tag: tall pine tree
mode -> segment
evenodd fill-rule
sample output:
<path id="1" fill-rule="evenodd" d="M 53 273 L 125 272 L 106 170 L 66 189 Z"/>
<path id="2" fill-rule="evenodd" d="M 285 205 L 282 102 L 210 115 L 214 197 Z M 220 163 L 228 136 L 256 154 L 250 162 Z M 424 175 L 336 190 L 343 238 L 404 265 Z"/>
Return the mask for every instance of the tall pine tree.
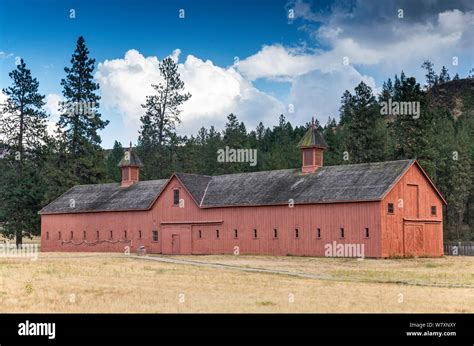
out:
<path id="1" fill-rule="evenodd" d="M 4 143 L 0 146 L 6 149 L 0 174 L 0 219 L 4 220 L 4 224 L 0 231 L 9 238 L 15 237 L 17 247 L 21 247 L 23 235 L 39 234 L 39 219 L 37 212 L 40 208 L 43 192 L 42 188 L 43 183 L 41 171 L 44 146 L 47 141 L 47 127 L 46 122 L 47 116 L 42 108 L 45 104 L 43 95 L 39 94 L 39 82 L 31 76 L 31 73 L 22 59 L 15 70 L 8 74 L 13 81 L 10 87 L 3 89 L 3 93 L 8 97 L 0 112 L 0 137 Z"/>

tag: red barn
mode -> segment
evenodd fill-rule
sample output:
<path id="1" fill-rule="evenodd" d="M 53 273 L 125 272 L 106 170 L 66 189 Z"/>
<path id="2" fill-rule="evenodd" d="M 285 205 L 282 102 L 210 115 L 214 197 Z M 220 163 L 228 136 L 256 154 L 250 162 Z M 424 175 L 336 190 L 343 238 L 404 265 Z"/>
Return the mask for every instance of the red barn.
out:
<path id="1" fill-rule="evenodd" d="M 442 208 L 445 201 L 416 160 L 407 160 L 323 167 L 323 153 L 327 143 L 313 125 L 300 142 L 302 154 L 302 168 L 211 176 L 181 173 L 176 173 L 164 180 L 139 181 L 139 170 L 142 164 L 135 152 L 129 149 L 120 163 L 122 171 L 122 183 L 75 186 L 40 211 L 42 251 L 109 251 L 122 252 L 128 248 L 132 251 L 143 245 L 148 253 L 177 254 L 260 254 L 312 256 L 351 256 L 346 250 L 363 249 L 357 256 L 374 257 L 409 256 L 443 256 Z"/>

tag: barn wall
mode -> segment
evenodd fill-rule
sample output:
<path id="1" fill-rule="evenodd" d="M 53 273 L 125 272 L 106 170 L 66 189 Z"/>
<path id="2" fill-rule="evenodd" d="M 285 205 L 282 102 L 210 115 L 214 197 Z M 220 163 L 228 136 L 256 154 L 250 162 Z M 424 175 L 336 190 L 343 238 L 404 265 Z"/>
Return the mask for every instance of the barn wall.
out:
<path id="1" fill-rule="evenodd" d="M 443 256 L 442 210 L 443 202 L 417 165 L 413 164 L 383 200 L 380 207 L 382 227 L 382 257 L 388 257 L 410 255 L 414 255 L 407 252 L 407 232 L 406 228 L 414 227 L 414 225 L 420 225 L 423 230 L 423 251 L 417 255 L 428 256 Z M 389 214 L 387 210 L 388 203 L 393 203 L 394 207 L 394 214 Z M 431 216 L 431 206 L 436 206 L 437 212 L 437 216 Z M 415 191 L 418 190 L 417 198 Z M 409 239 L 412 234 L 408 234 Z"/>
<path id="2" fill-rule="evenodd" d="M 189 243 L 193 254 L 212 254 L 229 253 L 289 255 L 325 256 L 325 244 L 364 244 L 364 257 L 381 257 L 381 237 L 380 202 L 361 202 L 328 204 L 296 205 L 292 208 L 286 205 L 279 206 L 209 208 L 199 208 L 177 179 L 173 178 L 150 211 L 42 215 L 42 251 L 110 251 L 123 252 L 129 241 L 133 252 L 140 245 L 145 245 L 149 253 L 161 253 L 163 248 L 169 253 L 172 229 L 178 229 L 182 249 L 186 249 Z M 63 240 L 68 241 L 70 230 L 74 230 L 74 243 L 82 243 L 82 231 L 86 230 L 87 240 L 94 244 L 96 230 L 100 230 L 100 240 L 106 240 L 111 229 L 114 233 L 113 241 L 122 240 L 116 243 L 105 242 L 94 245 L 62 243 L 58 238 L 58 231 L 62 232 Z M 173 192 L 178 187 L 185 207 L 173 206 Z M 158 230 L 158 242 L 152 242 L 152 230 Z M 345 238 L 340 238 L 340 228 L 345 228 Z M 316 229 L 321 228 L 321 238 L 317 238 Z M 365 228 L 369 228 L 369 238 L 365 238 Z M 128 242 L 122 236 L 127 229 Z M 274 229 L 278 230 L 278 237 L 274 239 Z M 238 238 L 233 237 L 235 228 L 238 232 Z M 142 240 L 138 236 L 138 230 L 142 230 Z M 296 227 L 300 235 L 296 239 Z M 49 240 L 46 240 L 46 232 L 49 232 Z M 253 229 L 258 231 L 255 239 Z M 199 230 L 203 238 L 198 238 Z M 219 238 L 215 235 L 218 228 Z"/>

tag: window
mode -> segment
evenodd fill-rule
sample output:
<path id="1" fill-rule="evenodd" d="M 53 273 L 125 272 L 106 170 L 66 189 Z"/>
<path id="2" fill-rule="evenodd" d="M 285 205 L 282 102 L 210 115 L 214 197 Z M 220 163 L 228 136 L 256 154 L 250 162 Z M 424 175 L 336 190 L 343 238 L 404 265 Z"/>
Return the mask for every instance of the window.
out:
<path id="1" fill-rule="evenodd" d="M 236 229 L 234 229 L 234 238 L 238 238 L 238 230 Z"/>
<path id="2" fill-rule="evenodd" d="M 313 165 L 313 153 L 312 149 L 304 149 L 303 151 L 304 159 L 303 157 L 304 162 L 304 166 L 308 166 Z"/>
<path id="3" fill-rule="evenodd" d="M 391 214 L 395 213 L 394 212 L 394 204 L 392 203 L 388 203 L 387 208 L 387 212 Z"/>
<path id="4" fill-rule="evenodd" d="M 58 239 L 61 240 L 62 239 L 62 235 L 60 230 L 58 234 Z"/>
<path id="5" fill-rule="evenodd" d="M 321 238 L 321 229 L 319 228 L 317 228 L 316 232 L 316 236 L 317 238 Z"/>
<path id="6" fill-rule="evenodd" d="M 253 238 L 257 238 L 257 229 L 254 229 L 253 232 Z"/>
<path id="7" fill-rule="evenodd" d="M 83 239 L 86 239 L 86 231 L 83 231 Z"/>
<path id="8" fill-rule="evenodd" d="M 345 232 L 344 228 L 340 228 L 340 234 L 341 238 L 344 238 L 345 236 Z"/>
<path id="9" fill-rule="evenodd" d="M 154 242 L 158 242 L 158 232 L 157 230 L 153 230 L 152 233 L 152 241 Z"/>
<path id="10" fill-rule="evenodd" d="M 49 240 L 49 232 L 46 232 L 46 240 Z"/>
<path id="11" fill-rule="evenodd" d="M 124 239 L 127 239 L 127 232 L 125 229 L 124 234 Z"/>
<path id="12" fill-rule="evenodd" d="M 180 192 L 179 189 L 174 189 L 173 200 L 173 204 L 176 205 L 174 206 L 179 205 L 180 196 Z"/>
<path id="13" fill-rule="evenodd" d="M 273 230 L 274 234 L 274 238 L 278 238 L 278 230 L 276 229 Z"/>
<path id="14" fill-rule="evenodd" d="M 365 228 L 365 237 L 368 238 L 369 238 L 369 228 Z"/>
<path id="15" fill-rule="evenodd" d="M 139 230 L 139 239 L 142 239 L 142 232 L 143 231 Z"/>
<path id="16" fill-rule="evenodd" d="M 216 233 L 216 238 L 219 238 L 220 234 L 219 235 L 219 231 L 217 228 Z"/>
<path id="17" fill-rule="evenodd" d="M 71 231 L 70 234 L 71 241 L 73 239 L 74 235 L 73 236 L 73 231 Z"/>
<path id="18" fill-rule="evenodd" d="M 198 230 L 198 238 L 201 239 L 202 237 L 202 231 L 200 230 Z"/>
<path id="19" fill-rule="evenodd" d="M 109 235 L 109 239 L 112 240 L 113 238 L 113 231 L 110 231 Z"/>
<path id="20" fill-rule="evenodd" d="M 99 240 L 99 231 L 96 231 L 96 239 Z"/>
<path id="21" fill-rule="evenodd" d="M 437 214 L 437 210 L 436 206 L 431 206 L 431 214 L 432 216 L 436 216 Z"/>
<path id="22" fill-rule="evenodd" d="M 295 238 L 299 238 L 299 230 L 297 227 L 295 230 Z"/>

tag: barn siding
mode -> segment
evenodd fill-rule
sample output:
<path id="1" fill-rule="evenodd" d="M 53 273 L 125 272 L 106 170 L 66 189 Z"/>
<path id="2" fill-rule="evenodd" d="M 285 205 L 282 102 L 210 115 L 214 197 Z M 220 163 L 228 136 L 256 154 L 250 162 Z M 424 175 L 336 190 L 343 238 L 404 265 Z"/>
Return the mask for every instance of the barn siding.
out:
<path id="1" fill-rule="evenodd" d="M 443 256 L 442 210 L 443 202 L 435 190 L 417 165 L 413 164 L 385 197 L 381 204 L 382 240 L 382 257 L 404 256 L 404 224 L 413 223 L 423 225 L 424 240 L 423 245 L 423 255 L 428 256 Z M 394 203 L 394 211 L 393 215 L 388 214 L 387 209 L 387 203 Z M 418 209 L 416 206 L 416 200 L 414 197 L 414 190 L 413 186 L 418 186 Z M 431 206 L 436 206 L 437 210 L 437 216 L 431 216 Z"/>

